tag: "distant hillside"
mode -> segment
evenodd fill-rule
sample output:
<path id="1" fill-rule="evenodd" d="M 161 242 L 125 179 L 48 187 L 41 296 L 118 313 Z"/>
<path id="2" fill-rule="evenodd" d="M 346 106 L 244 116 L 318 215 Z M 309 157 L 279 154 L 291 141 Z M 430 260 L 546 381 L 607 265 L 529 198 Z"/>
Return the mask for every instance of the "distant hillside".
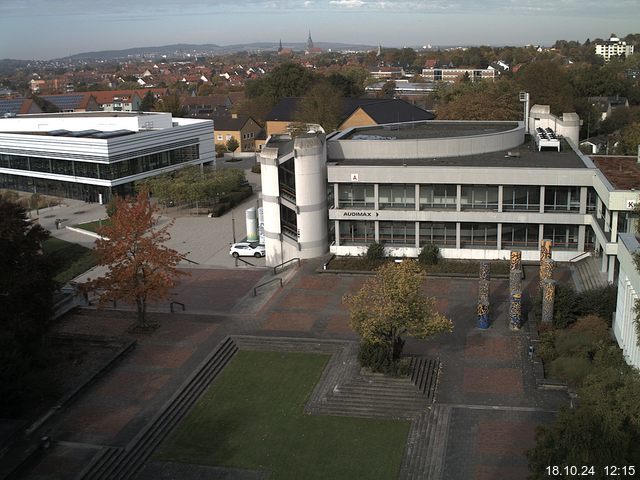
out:
<path id="1" fill-rule="evenodd" d="M 181 57 L 189 55 L 205 55 L 226 54 L 244 51 L 254 51 L 258 50 L 273 51 L 278 49 L 279 44 L 271 42 L 260 42 L 256 43 L 239 44 L 224 46 L 213 44 L 180 44 L 152 47 L 141 47 L 118 50 L 110 50 L 80 53 L 64 58 L 66 60 L 112 60 L 135 57 L 160 57 L 164 55 L 168 57 Z M 348 44 L 344 43 L 318 42 L 314 46 L 327 50 L 368 50 L 377 48 L 373 46 Z M 304 42 L 297 43 L 283 43 L 283 47 L 301 51 L 307 46 Z"/>

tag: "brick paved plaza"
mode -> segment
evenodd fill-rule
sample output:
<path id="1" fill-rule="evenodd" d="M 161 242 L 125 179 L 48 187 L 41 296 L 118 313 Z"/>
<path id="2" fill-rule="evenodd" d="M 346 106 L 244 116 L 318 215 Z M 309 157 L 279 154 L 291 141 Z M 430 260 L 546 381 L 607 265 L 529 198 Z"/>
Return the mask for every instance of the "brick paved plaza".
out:
<path id="1" fill-rule="evenodd" d="M 134 338 L 138 344 L 105 375 L 87 389 L 78 400 L 55 416 L 43 427 L 56 442 L 26 473 L 26 479 L 73 479 L 102 447 L 125 447 L 154 416 L 183 383 L 188 376 L 226 336 L 230 334 L 328 339 L 358 340 L 348 325 L 348 313 L 341 301 L 343 295 L 357 290 L 365 282 L 365 277 L 316 273 L 317 262 L 306 262 L 295 272 L 289 272 L 283 289 L 272 288 L 253 298 L 253 287 L 273 276 L 268 269 L 194 269 L 175 290 L 173 297 L 186 304 L 186 312 L 156 312 L 151 315 L 161 325 L 154 333 L 134 336 L 126 331 L 134 319 L 133 311 L 85 310 L 64 319 L 56 328 L 62 332 Z M 568 402 L 565 394 L 536 390 L 528 350 L 527 329 L 517 333 L 510 332 L 506 324 L 507 279 L 494 279 L 491 284 L 492 322 L 490 330 L 482 331 L 475 328 L 477 281 L 469 279 L 436 278 L 427 280 L 425 291 L 437 298 L 437 306 L 455 322 L 454 333 L 440 335 L 425 341 L 408 340 L 405 352 L 441 358 L 442 369 L 436 397 L 437 403 L 450 407 L 451 415 L 446 432 L 442 478 L 449 480 L 524 479 L 527 475 L 526 460 L 522 453 L 533 445 L 535 425 L 551 421 L 554 411 Z M 529 287 L 538 279 L 528 271 L 524 287 Z M 202 472 L 195 467 L 189 471 Z"/>

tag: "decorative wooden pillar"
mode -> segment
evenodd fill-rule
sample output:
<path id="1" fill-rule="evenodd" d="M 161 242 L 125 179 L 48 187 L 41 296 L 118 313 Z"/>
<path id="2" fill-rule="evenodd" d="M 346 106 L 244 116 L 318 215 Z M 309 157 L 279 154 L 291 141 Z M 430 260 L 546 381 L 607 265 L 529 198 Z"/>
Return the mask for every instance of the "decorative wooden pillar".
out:
<path id="1" fill-rule="evenodd" d="M 554 311 L 555 291 L 556 282 L 552 279 L 548 279 L 544 282 L 542 290 L 543 291 L 542 300 L 542 324 L 552 324 L 553 320 Z"/>
<path id="2" fill-rule="evenodd" d="M 544 281 L 553 279 L 553 275 L 555 263 L 551 258 L 543 258 L 540 263 L 540 288 L 543 288 Z"/>
<path id="3" fill-rule="evenodd" d="M 521 260 L 522 256 L 522 251 L 513 250 L 515 251 L 511 251 L 510 260 L 510 290 L 509 327 L 513 330 L 520 330 L 522 323 L 522 310 L 521 306 L 522 302 L 522 264 Z"/>
<path id="4" fill-rule="evenodd" d="M 490 263 L 486 262 L 482 262 L 480 265 L 478 293 L 478 299 L 477 314 L 478 318 L 477 323 L 478 328 L 485 329 L 489 328 L 489 304 L 490 276 Z"/>

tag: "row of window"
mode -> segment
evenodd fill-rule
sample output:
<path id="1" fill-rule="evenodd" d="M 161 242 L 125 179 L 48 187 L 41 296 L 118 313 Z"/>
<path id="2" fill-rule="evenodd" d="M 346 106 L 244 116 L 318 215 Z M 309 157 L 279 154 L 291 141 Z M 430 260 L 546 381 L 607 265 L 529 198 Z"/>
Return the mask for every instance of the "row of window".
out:
<path id="1" fill-rule="evenodd" d="M 453 222 L 419 222 L 419 228 L 416 232 L 416 222 L 400 222 L 380 221 L 378 226 L 379 234 L 377 241 L 390 245 L 416 247 L 416 234 L 418 235 L 419 245 L 434 244 L 440 247 L 456 248 L 457 242 L 457 224 Z M 460 248 L 497 248 L 498 240 L 498 225 L 489 223 L 460 223 Z M 502 248 L 512 248 L 537 249 L 540 241 L 538 224 L 502 224 L 501 243 Z M 375 221 L 339 221 L 339 245 L 367 245 L 375 241 Z M 575 250 L 578 246 L 578 225 L 544 225 L 544 238 L 552 239 L 555 249 Z"/>
<path id="2" fill-rule="evenodd" d="M 537 186 L 503 186 L 502 211 L 540 211 L 541 199 L 541 188 Z M 432 185 L 418 185 L 418 200 L 420 209 L 457 209 L 457 184 L 434 184 Z M 379 184 L 378 189 L 378 209 L 416 209 L 416 188 L 414 184 Z M 461 185 L 460 205 L 462 210 L 498 210 L 498 186 L 474 185 Z M 544 212 L 580 212 L 580 187 L 545 187 L 544 198 Z M 338 208 L 359 208 L 370 209 L 375 208 L 375 192 L 373 184 L 338 184 Z M 588 211 L 595 209 L 595 191 L 587 199 Z"/>
<path id="3" fill-rule="evenodd" d="M 194 160 L 199 159 L 199 144 L 167 151 L 107 164 L 101 164 L 89 162 L 0 154 L 0 168 L 8 168 L 29 171 L 64 175 L 78 177 L 113 180 Z"/>

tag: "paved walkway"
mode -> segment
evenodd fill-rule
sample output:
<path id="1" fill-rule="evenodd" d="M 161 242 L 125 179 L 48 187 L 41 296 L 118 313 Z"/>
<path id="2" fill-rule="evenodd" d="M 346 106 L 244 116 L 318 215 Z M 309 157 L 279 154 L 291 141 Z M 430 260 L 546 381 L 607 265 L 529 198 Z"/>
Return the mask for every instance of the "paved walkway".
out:
<path id="1" fill-rule="evenodd" d="M 27 473 L 26 478 L 43 479 L 73 478 L 102 446 L 123 447 L 144 427 L 201 361 L 229 334 L 358 340 L 348 325 L 348 313 L 341 301 L 343 294 L 358 291 L 366 277 L 314 273 L 318 262 L 303 262 L 301 269 L 287 272 L 290 278 L 282 289 L 268 290 L 253 298 L 253 286 L 271 276 L 266 270 L 221 270 L 195 269 L 176 292 L 187 306 L 186 313 L 153 313 L 152 317 L 161 324 L 157 331 L 147 335 L 137 335 L 138 347 L 98 381 L 75 403 L 45 427 L 57 444 Z M 455 331 L 428 340 L 407 342 L 406 352 L 440 357 L 443 365 L 436 401 L 451 412 L 443 437 L 447 447 L 442 449 L 442 478 L 454 480 L 506 478 L 514 480 L 527 478 L 525 450 L 533 445 L 535 425 L 551 421 L 555 410 L 567 403 L 566 395 L 535 390 L 531 362 L 527 356 L 528 339 L 526 331 L 511 333 L 506 326 L 506 280 L 494 280 L 491 285 L 492 327 L 484 332 L 475 328 L 476 281 L 463 279 L 428 279 L 425 290 L 437 298 L 438 308 L 455 321 Z M 127 331 L 133 319 L 130 311 L 84 311 L 68 317 L 58 325 L 59 331 L 132 337 Z M 525 288 L 535 289 L 536 277 L 528 270 Z M 570 272 L 558 271 L 558 276 L 568 278 Z"/>

